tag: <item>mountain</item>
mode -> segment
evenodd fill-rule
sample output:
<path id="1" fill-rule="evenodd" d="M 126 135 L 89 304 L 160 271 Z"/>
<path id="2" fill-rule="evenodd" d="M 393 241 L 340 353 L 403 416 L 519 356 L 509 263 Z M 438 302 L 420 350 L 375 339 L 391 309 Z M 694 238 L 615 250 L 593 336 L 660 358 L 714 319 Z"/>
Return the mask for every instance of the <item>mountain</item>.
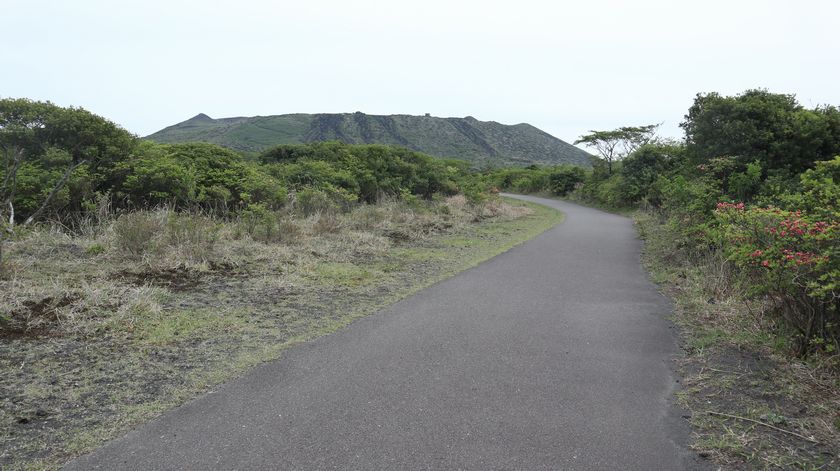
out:
<path id="1" fill-rule="evenodd" d="M 591 167 L 591 155 L 529 124 L 506 125 L 490 121 L 481 121 L 469 116 L 465 118 L 442 118 L 429 116 L 395 115 L 370 115 L 358 112 L 341 114 L 290 114 L 271 116 L 241 117 L 214 119 L 203 113 L 150 135 L 146 138 L 160 143 L 207 142 L 242 151 L 257 152 L 281 144 L 296 144 L 332 140 L 355 144 L 377 143 L 402 146 L 434 156 L 456 158 L 473 162 L 476 166 L 491 165 L 498 166 L 515 165 L 524 166 L 532 164 L 555 165 L 564 163 Z"/>

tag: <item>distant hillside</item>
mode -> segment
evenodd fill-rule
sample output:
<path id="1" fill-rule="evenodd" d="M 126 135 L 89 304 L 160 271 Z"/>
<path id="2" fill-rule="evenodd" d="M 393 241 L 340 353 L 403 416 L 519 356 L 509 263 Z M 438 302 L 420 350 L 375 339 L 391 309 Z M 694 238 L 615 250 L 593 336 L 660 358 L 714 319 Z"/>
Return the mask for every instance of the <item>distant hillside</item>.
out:
<path id="1" fill-rule="evenodd" d="M 163 143 L 194 142 L 208 142 L 243 151 L 260 151 L 279 144 L 295 144 L 331 140 L 337 140 L 353 144 L 373 143 L 398 145 L 439 157 L 452 157 L 474 162 L 476 166 L 491 165 L 499 166 L 540 164 L 551 165 L 566 163 L 589 167 L 591 163 L 589 154 L 528 124 L 506 125 L 494 122 L 479 121 L 472 117 L 460 118 L 442 118 L 427 116 L 395 115 L 383 116 L 357 113 L 340 114 L 293 114 L 259 117 L 244 117 L 213 119 L 203 113 L 155 133 L 146 138 Z"/>

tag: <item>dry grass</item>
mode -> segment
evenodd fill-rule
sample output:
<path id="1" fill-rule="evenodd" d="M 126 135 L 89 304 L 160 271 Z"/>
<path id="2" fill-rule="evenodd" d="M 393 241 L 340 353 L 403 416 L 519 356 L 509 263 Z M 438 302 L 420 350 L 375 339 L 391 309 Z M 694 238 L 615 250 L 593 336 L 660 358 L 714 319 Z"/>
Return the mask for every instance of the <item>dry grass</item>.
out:
<path id="1" fill-rule="evenodd" d="M 468 204 L 464 196 L 453 196 L 442 202 L 418 207 L 395 201 L 357 207 L 348 213 L 318 212 L 306 217 L 296 217 L 285 212 L 269 213 L 243 231 L 243 221 L 226 222 L 201 214 L 178 213 L 166 208 L 150 211 L 141 211 L 110 217 L 106 213 L 86 222 L 80 233 L 72 233 L 57 225 L 42 226 L 20 236 L 7 246 L 9 268 L 0 284 L 0 331 L 22 335 L 59 335 L 63 333 L 90 334 L 131 325 L 129 318 L 141 311 L 156 312 L 167 291 L 184 289 L 206 273 L 242 270 L 263 263 L 285 273 L 292 267 L 376 256 L 396 245 L 424 239 L 432 235 L 457 230 L 482 219 L 513 220 L 531 213 L 530 208 L 511 205 L 496 199 L 479 206 Z"/>
<path id="2" fill-rule="evenodd" d="M 240 268 L 245 271 L 254 264 L 268 264 L 284 271 L 295 266 L 373 256 L 384 252 L 394 245 L 418 240 L 470 224 L 478 214 L 491 214 L 497 219 L 520 217 L 523 212 L 497 210 L 510 205 L 493 202 L 493 209 L 458 207 L 449 211 L 448 202 L 425 208 L 410 208 L 395 201 L 375 206 L 361 206 L 347 214 L 317 213 L 307 217 L 294 217 L 284 213 L 269 214 L 272 227 L 269 233 L 256 228 L 250 234 L 242 231 L 237 222 L 229 223 L 199 214 L 177 213 L 167 209 L 140 211 L 105 220 L 100 228 L 89 224 L 82 235 L 69 233 L 59 226 L 42 226 L 9 243 L 7 248 L 9 269 L 0 284 L 0 332 L 12 332 L 16 335 L 96 332 L 114 327 L 111 317 L 138 310 L 141 305 L 152 311 L 157 309 L 147 296 L 150 289 L 176 290 L 203 274 Z"/>

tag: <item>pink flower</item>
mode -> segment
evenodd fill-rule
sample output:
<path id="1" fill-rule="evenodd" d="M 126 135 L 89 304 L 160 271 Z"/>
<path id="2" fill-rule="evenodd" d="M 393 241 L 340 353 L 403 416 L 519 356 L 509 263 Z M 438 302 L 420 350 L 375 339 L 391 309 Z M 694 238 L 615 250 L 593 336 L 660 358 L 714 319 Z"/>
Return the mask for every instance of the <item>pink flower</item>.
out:
<path id="1" fill-rule="evenodd" d="M 742 211 L 746 208 L 745 207 L 744 203 L 736 203 L 720 202 L 716 205 L 716 209 L 719 210 L 733 209 L 737 210 Z"/>

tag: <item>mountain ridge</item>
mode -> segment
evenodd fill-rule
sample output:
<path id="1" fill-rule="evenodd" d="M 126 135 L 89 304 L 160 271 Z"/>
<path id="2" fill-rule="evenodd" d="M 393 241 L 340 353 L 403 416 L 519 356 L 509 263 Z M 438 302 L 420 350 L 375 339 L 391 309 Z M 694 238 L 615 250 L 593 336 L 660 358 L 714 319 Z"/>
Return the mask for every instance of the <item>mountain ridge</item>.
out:
<path id="1" fill-rule="evenodd" d="M 371 115 L 359 112 L 347 113 L 290 114 L 246 117 L 212 118 L 202 112 L 187 120 L 165 128 L 145 137 L 161 143 L 208 142 L 241 151 L 258 152 L 280 144 L 300 144 L 323 141 L 336 140 L 351 144 L 377 144 L 398 145 L 438 157 L 463 159 L 472 162 L 474 166 L 543 165 L 568 164 L 591 167 L 591 157 L 588 153 L 527 123 L 508 125 L 492 121 L 480 121 L 472 116 L 440 118 L 429 115 Z"/>

